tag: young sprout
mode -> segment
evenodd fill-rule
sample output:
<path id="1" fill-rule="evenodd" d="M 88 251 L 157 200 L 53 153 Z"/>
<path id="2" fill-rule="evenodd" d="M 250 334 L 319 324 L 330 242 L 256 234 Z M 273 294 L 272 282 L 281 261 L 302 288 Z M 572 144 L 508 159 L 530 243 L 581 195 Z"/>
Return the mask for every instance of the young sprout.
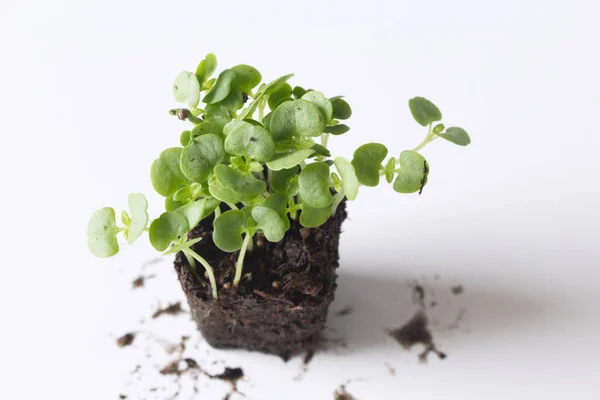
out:
<path id="1" fill-rule="evenodd" d="M 427 129 L 425 139 L 412 150 L 401 151 L 388 158 L 388 147 L 379 143 L 368 143 L 356 148 L 351 161 L 343 157 L 332 157 L 328 144 L 330 136 L 341 136 L 350 131 L 350 127 L 339 122 L 351 118 L 352 108 L 342 96 L 328 97 L 318 91 L 290 85 L 291 73 L 261 85 L 262 75 L 254 67 L 242 64 L 224 70 L 214 79 L 218 59 L 209 53 L 198 65 L 195 72 L 182 71 L 173 82 L 173 94 L 176 101 L 189 108 L 170 109 L 170 113 L 190 125 L 172 140 L 176 145 L 161 152 L 151 167 L 151 182 L 157 193 L 165 198 L 165 212 L 149 224 L 146 198 L 140 194 L 129 195 L 129 211 L 121 214 L 122 226 L 117 226 L 114 208 L 102 208 L 94 213 L 88 225 L 88 245 L 93 254 L 99 257 L 110 257 L 120 251 L 117 236 L 120 231 L 130 245 L 146 230 L 153 248 L 166 255 L 182 252 L 194 272 L 198 262 L 206 269 L 214 300 L 218 295 L 215 271 L 194 247 L 201 239 L 188 240 L 188 233 L 204 219 L 213 214 L 212 237 L 214 244 L 224 252 L 239 252 L 232 284 L 234 288 L 241 284 L 245 257 L 253 249 L 254 237 L 259 233 L 269 242 L 281 242 L 295 219 L 304 227 L 313 228 L 324 224 L 336 211 L 341 202 L 356 200 L 360 186 L 373 187 L 385 181 L 398 193 L 422 193 L 431 168 L 419 151 L 439 137 L 463 147 L 471 143 L 465 129 L 457 127 L 445 128 L 439 108 L 423 97 L 414 97 L 407 103 L 416 122 Z"/>

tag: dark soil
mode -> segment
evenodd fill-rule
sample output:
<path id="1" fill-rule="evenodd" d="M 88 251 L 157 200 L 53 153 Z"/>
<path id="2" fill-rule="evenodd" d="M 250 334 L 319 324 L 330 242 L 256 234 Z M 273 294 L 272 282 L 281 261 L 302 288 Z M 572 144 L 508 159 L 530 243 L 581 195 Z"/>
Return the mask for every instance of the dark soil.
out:
<path id="1" fill-rule="evenodd" d="M 345 386 L 346 385 L 341 385 L 334 393 L 334 400 L 356 400 L 356 398 L 346 391 Z"/>
<path id="2" fill-rule="evenodd" d="M 463 293 L 464 291 L 464 287 L 461 285 L 457 285 L 452 287 L 451 288 L 451 292 L 455 295 L 459 295 Z"/>
<path id="3" fill-rule="evenodd" d="M 223 285 L 229 287 L 234 275 L 238 253 L 225 253 L 216 248 L 212 240 L 212 218 L 208 218 L 188 234 L 190 239 L 202 237 L 202 241 L 194 245 L 193 249 L 208 260 L 215 272 L 219 294 L 218 300 L 213 300 L 210 295 L 210 286 L 202 270 L 195 274 L 181 253 L 175 259 L 175 268 L 189 304 L 192 315 L 207 342 L 215 348 L 240 348 L 277 355 L 286 360 L 292 356 L 315 349 L 327 316 L 328 308 L 334 297 L 339 256 L 338 248 L 341 225 L 346 217 L 345 203 L 341 203 L 334 216 L 322 226 L 312 229 L 302 228 L 297 221 L 291 221 L 291 228 L 280 243 L 271 243 L 262 238 L 255 238 L 253 251 L 247 253 L 244 265 L 243 278 L 238 288 L 225 289 Z"/>
<path id="4" fill-rule="evenodd" d="M 181 307 L 181 302 L 178 302 L 171 304 L 164 308 L 160 308 L 155 311 L 152 316 L 153 319 L 157 318 L 162 315 L 164 314 L 173 315 L 177 315 L 184 312 L 184 311 Z"/>
<path id="5" fill-rule="evenodd" d="M 347 306 L 343 308 L 335 313 L 336 318 L 337 317 L 341 317 L 349 315 L 353 312 L 353 308 L 351 306 Z"/>
<path id="6" fill-rule="evenodd" d="M 155 277 L 155 275 L 143 276 L 145 275 L 141 275 L 132 281 L 132 288 L 135 289 L 141 288 L 144 287 L 146 279 L 150 279 Z"/>
<path id="7" fill-rule="evenodd" d="M 390 336 L 391 336 L 406 349 L 409 349 L 416 344 L 422 344 L 425 346 L 425 350 L 419 355 L 420 361 L 426 361 L 427 357 L 430 352 L 437 354 L 440 359 L 446 358 L 446 354 L 437 350 L 437 349 L 433 341 L 433 337 L 428 328 L 428 319 L 426 315 L 423 311 L 419 311 L 405 324 L 401 327 L 390 332 Z"/>
<path id="8" fill-rule="evenodd" d="M 125 334 L 117 339 L 116 342 L 119 347 L 124 347 L 128 346 L 132 344 L 135 338 L 135 333 L 130 332 Z"/>

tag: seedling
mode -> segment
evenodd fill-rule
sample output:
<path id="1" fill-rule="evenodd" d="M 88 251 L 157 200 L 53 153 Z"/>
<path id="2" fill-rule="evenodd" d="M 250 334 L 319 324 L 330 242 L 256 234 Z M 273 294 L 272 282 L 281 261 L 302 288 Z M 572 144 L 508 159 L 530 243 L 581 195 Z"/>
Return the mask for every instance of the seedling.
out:
<path id="1" fill-rule="evenodd" d="M 129 199 L 129 213 L 123 210 L 121 217 L 122 226 L 117 226 L 114 208 L 102 208 L 93 214 L 88 227 L 88 245 L 93 254 L 101 258 L 115 255 L 119 250 L 117 235 L 121 233 L 130 245 L 146 231 L 153 247 L 164 254 L 182 252 L 195 273 L 196 261 L 203 266 L 210 280 L 213 298 L 217 298 L 218 290 L 213 269 L 205 259 L 191 248 L 202 239 L 188 240 L 187 233 L 205 218 L 214 213 L 213 238 L 215 245 L 224 252 L 239 252 L 233 283 L 234 288 L 240 284 L 246 253 L 252 250 L 255 235 L 262 234 L 269 242 L 280 242 L 290 228 L 290 220 L 298 220 L 301 225 L 308 228 L 320 226 L 330 218 L 344 199 L 354 201 L 361 186 L 372 187 L 379 185 L 383 178 L 398 193 L 421 193 L 428 182 L 429 164 L 419 151 L 438 137 L 461 146 L 469 145 L 470 139 L 464 128 L 446 127 L 441 123 L 442 115 L 438 107 L 422 96 L 409 99 L 408 105 L 414 119 L 427 130 L 425 140 L 412 150 L 406 150 L 386 159 L 389 150 L 381 143 L 367 143 L 357 148 L 351 161 L 342 157 L 332 157 L 327 147 L 330 137 L 346 134 L 351 128 L 339 122 L 351 118 L 352 108 L 341 96 L 327 98 L 323 93 L 288 84 L 293 74 L 286 75 L 265 84 L 259 71 L 249 65 L 239 65 L 221 72 L 216 79 L 212 77 L 216 70 L 216 57 L 210 53 L 198 66 L 195 73 L 184 71 L 177 76 L 173 85 L 174 99 L 187 107 L 170 110 L 170 114 L 191 124 L 179 137 L 180 145 L 164 150 L 151 165 L 151 181 L 156 192 L 165 198 L 165 212 L 149 223 L 146 198 L 141 194 L 130 194 Z"/>

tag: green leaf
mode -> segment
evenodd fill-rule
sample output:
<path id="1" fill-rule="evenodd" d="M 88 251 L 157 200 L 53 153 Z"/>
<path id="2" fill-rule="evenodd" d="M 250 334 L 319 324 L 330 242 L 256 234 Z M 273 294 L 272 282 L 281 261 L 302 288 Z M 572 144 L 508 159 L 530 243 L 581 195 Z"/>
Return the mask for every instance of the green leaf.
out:
<path id="1" fill-rule="evenodd" d="M 275 145 L 268 131 L 261 126 L 256 126 L 247 122 L 234 120 L 225 126 L 224 130 L 226 137 L 224 147 L 227 153 L 240 156 L 244 156 L 250 159 L 265 162 L 271 160 L 275 154 Z"/>
<path id="2" fill-rule="evenodd" d="M 324 133 L 329 133 L 335 135 L 340 135 L 345 133 L 349 131 L 350 127 L 344 124 L 339 124 L 332 126 L 328 126 L 324 129 Z"/>
<path id="3" fill-rule="evenodd" d="M 215 219 L 214 224 L 213 240 L 217 247 L 226 252 L 234 252 L 240 249 L 243 243 L 242 234 L 244 230 L 244 225 L 246 218 L 245 214 L 241 211 L 237 210 L 231 210 L 221 214 L 220 216 Z"/>
<path id="4" fill-rule="evenodd" d="M 271 170 L 276 171 L 292 168 L 298 165 L 304 161 L 313 154 L 316 152 L 312 149 L 303 149 L 290 153 L 286 153 L 278 156 L 274 159 L 266 163 Z"/>
<path id="5" fill-rule="evenodd" d="M 294 76 L 293 72 L 292 74 L 285 75 L 274 80 L 262 87 L 257 94 L 263 94 L 267 96 L 271 95 L 276 91 L 288 80 L 292 77 Z"/>
<path id="6" fill-rule="evenodd" d="M 329 150 L 326 147 L 319 144 L 314 144 L 311 148 L 314 150 L 316 155 L 327 157 L 331 156 L 331 154 Z"/>
<path id="7" fill-rule="evenodd" d="M 213 134 L 220 135 L 224 132 L 222 126 L 217 123 L 213 122 L 203 122 L 193 128 L 190 134 L 190 138 L 192 139 L 202 135 L 211 133 Z"/>
<path id="8" fill-rule="evenodd" d="M 236 111 L 242 108 L 244 103 L 243 100 L 243 95 L 239 88 L 232 87 L 228 95 L 224 99 L 217 103 L 213 104 L 207 105 L 205 109 L 205 113 L 207 108 L 210 112 L 211 107 L 215 107 L 217 104 L 229 111 Z"/>
<path id="9" fill-rule="evenodd" d="M 433 122 L 438 121 L 442 119 L 442 115 L 439 109 L 433 103 L 426 99 L 422 97 L 415 97 L 409 100 L 409 107 L 414 119 L 422 126 L 426 126 Z"/>
<path id="10" fill-rule="evenodd" d="M 268 114 L 263 117 L 262 122 L 263 126 L 268 129 L 270 129 L 270 124 L 273 112 L 269 112 Z"/>
<path id="11" fill-rule="evenodd" d="M 88 246 L 90 250 L 96 257 L 103 258 L 110 257 L 119 252 L 119 246 L 116 237 L 118 231 L 116 225 L 116 218 L 114 208 L 106 207 L 98 210 L 93 214 L 89 221 L 87 230 L 88 240 Z"/>
<path id="12" fill-rule="evenodd" d="M 175 212 L 181 214 L 187 219 L 189 228 L 192 229 L 198 225 L 198 224 L 205 215 L 206 206 L 207 200 L 203 198 L 202 200 L 196 201 L 191 202 L 177 209 Z"/>
<path id="13" fill-rule="evenodd" d="M 359 147 L 355 152 L 352 162 L 359 182 L 363 185 L 373 187 L 379 185 L 379 172 L 381 168 L 381 164 L 387 155 L 388 151 L 384 145 L 377 143 L 369 143 Z"/>
<path id="14" fill-rule="evenodd" d="M 338 119 L 344 120 L 350 118 L 352 114 L 352 110 L 349 104 L 341 98 L 337 97 L 331 99 L 332 106 L 333 112 L 333 118 Z"/>
<path id="15" fill-rule="evenodd" d="M 332 117 L 333 113 L 333 106 L 331 101 L 324 96 L 321 92 L 315 91 L 309 91 L 301 98 L 312 103 L 316 105 L 319 109 L 326 123 L 329 123 Z"/>
<path id="16" fill-rule="evenodd" d="M 192 72 L 182 71 L 176 78 L 173 84 L 173 94 L 176 101 L 180 103 L 184 103 L 191 107 L 195 108 L 198 104 L 200 99 L 200 86 L 197 77 Z"/>
<path id="17" fill-rule="evenodd" d="M 385 177 L 387 182 L 390 183 L 392 182 L 394 177 L 396 166 L 396 159 L 395 157 L 391 157 L 388 161 L 385 167 Z"/>
<path id="18" fill-rule="evenodd" d="M 268 105 L 271 110 L 275 110 L 283 101 L 291 100 L 292 90 L 291 86 L 286 81 L 281 86 L 270 95 L 268 99 Z"/>
<path id="19" fill-rule="evenodd" d="M 185 147 L 190 142 L 191 138 L 190 136 L 191 132 L 192 131 L 186 130 L 182 132 L 180 136 L 180 144 Z"/>
<path id="20" fill-rule="evenodd" d="M 293 94 L 296 99 L 303 98 L 301 97 L 308 92 L 305 89 L 299 86 L 295 86 L 293 89 Z"/>
<path id="21" fill-rule="evenodd" d="M 259 179 L 255 178 L 250 174 L 243 173 L 223 164 L 219 164 L 214 169 L 214 175 L 221 185 L 226 188 L 231 190 L 240 196 L 249 197 L 255 197 L 266 191 L 266 186 L 265 182 Z"/>
<path id="22" fill-rule="evenodd" d="M 229 94 L 231 90 L 231 86 L 233 81 L 236 77 L 236 73 L 229 69 L 225 69 L 227 70 L 222 71 L 214 85 L 207 95 L 203 98 L 203 102 L 207 104 L 212 104 L 217 103 L 226 98 Z"/>
<path id="23" fill-rule="evenodd" d="M 226 203 L 236 204 L 243 201 L 243 197 L 232 190 L 223 186 L 214 176 L 209 179 L 209 183 L 208 187 L 210 195 L 219 200 Z"/>
<path id="24" fill-rule="evenodd" d="M 176 212 L 165 212 L 158 218 L 153 221 L 149 229 L 149 238 L 152 245 L 156 250 L 161 252 L 166 250 L 172 242 L 176 240 L 180 236 L 185 234 L 190 229 L 187 218 L 181 214 Z"/>
<path id="25" fill-rule="evenodd" d="M 400 171 L 393 185 L 394 191 L 401 193 L 413 193 L 419 191 L 419 193 L 427 182 L 427 176 L 429 172 L 429 166 L 424 158 L 419 153 L 408 150 L 402 152 L 399 157 Z"/>
<path id="26" fill-rule="evenodd" d="M 205 134 L 194 139 L 183 151 L 181 155 L 181 169 L 187 178 L 195 182 L 201 183 L 206 180 L 216 165 L 224 161 L 226 154 L 224 149 L 223 140 L 221 137 L 214 134 Z"/>
<path id="27" fill-rule="evenodd" d="M 200 62 L 197 68 L 196 72 L 196 76 L 198 80 L 201 85 L 215 72 L 217 65 L 217 60 L 215 55 L 211 53 L 206 55 L 205 59 Z"/>
<path id="28" fill-rule="evenodd" d="M 287 195 L 283 193 L 275 193 L 264 200 L 263 205 L 264 207 L 268 207 L 276 211 L 284 222 L 284 227 L 286 232 L 290 227 L 290 223 L 289 219 L 287 215 L 288 199 Z"/>
<path id="29" fill-rule="evenodd" d="M 131 216 L 131 223 L 129 224 L 124 232 L 124 236 L 130 245 L 133 243 L 139 238 L 146 228 L 149 218 L 147 212 L 148 202 L 144 195 L 140 193 L 131 193 L 128 198 L 128 206 Z"/>
<path id="30" fill-rule="evenodd" d="M 204 115 L 205 121 L 210 122 L 217 125 L 221 128 L 228 123 L 233 119 L 233 115 L 231 111 L 226 107 L 220 103 L 213 104 L 207 105 L 204 111 Z"/>
<path id="31" fill-rule="evenodd" d="M 433 128 L 433 132 L 437 134 L 441 133 L 445 128 L 444 124 L 441 123 L 436 125 Z"/>
<path id="32" fill-rule="evenodd" d="M 329 172 L 329 167 L 327 164 L 320 162 L 315 162 L 305 167 L 300 173 L 298 181 L 300 193 L 304 204 L 314 208 L 323 208 L 331 205 L 333 198 L 330 191 Z"/>
<path id="33" fill-rule="evenodd" d="M 168 250 L 162 253 L 163 256 L 172 255 L 177 253 L 182 250 L 191 248 L 194 245 L 202 240 L 202 236 L 197 238 L 193 239 L 180 244 L 175 245 L 171 246 Z"/>
<path id="34" fill-rule="evenodd" d="M 258 228 L 262 230 L 268 241 L 273 242 L 278 242 L 282 240 L 287 229 L 285 222 L 277 211 L 271 208 L 262 206 L 257 206 L 252 208 L 252 217 L 258 224 Z"/>
<path id="35" fill-rule="evenodd" d="M 285 193 L 289 189 L 293 179 L 296 175 L 298 170 L 298 166 L 294 166 L 294 167 L 287 169 L 278 170 L 273 172 L 271 179 L 270 185 L 272 190 L 276 192 L 281 192 Z"/>
<path id="36" fill-rule="evenodd" d="M 181 148 L 170 148 L 163 151 L 153 163 L 151 167 L 151 181 L 154 189 L 162 196 L 169 197 L 173 195 L 181 186 L 189 183 L 189 181 L 181 170 L 180 163 L 180 159 L 183 149 Z"/>
<path id="37" fill-rule="evenodd" d="M 338 171 L 341 176 L 343 189 L 346 196 L 349 200 L 353 200 L 357 197 L 359 186 L 359 182 L 355 172 L 355 170 L 351 162 L 346 159 L 342 157 L 337 157 L 334 162 L 336 167 Z"/>
<path id="38" fill-rule="evenodd" d="M 239 64 L 230 69 L 235 72 L 235 77 L 232 82 L 232 86 L 239 88 L 242 92 L 248 92 L 259 84 L 262 79 L 262 77 L 258 70 L 251 66 L 243 64 Z"/>
<path id="39" fill-rule="evenodd" d="M 470 137 L 464 129 L 457 127 L 449 127 L 444 134 L 439 134 L 439 136 L 455 144 L 462 146 L 466 146 L 471 143 Z"/>
<path id="40" fill-rule="evenodd" d="M 304 203 L 300 216 L 299 221 L 301 225 L 308 228 L 312 228 L 320 226 L 328 220 L 330 216 L 331 211 L 331 207 L 328 206 L 323 208 L 313 208 L 309 206 Z"/>
<path id="41" fill-rule="evenodd" d="M 165 209 L 167 212 L 174 211 L 178 208 L 186 204 L 185 202 L 177 201 L 175 200 L 171 197 L 166 197 L 165 200 Z"/>
<path id="42" fill-rule="evenodd" d="M 129 227 L 131 225 L 132 221 L 128 214 L 125 210 L 122 210 L 121 215 L 121 221 L 125 227 Z"/>
<path id="43" fill-rule="evenodd" d="M 296 136 L 320 136 L 324 130 L 327 122 L 318 107 L 312 103 L 302 99 L 282 103 L 273 113 L 270 125 L 270 131 L 274 140 L 284 140 Z"/>

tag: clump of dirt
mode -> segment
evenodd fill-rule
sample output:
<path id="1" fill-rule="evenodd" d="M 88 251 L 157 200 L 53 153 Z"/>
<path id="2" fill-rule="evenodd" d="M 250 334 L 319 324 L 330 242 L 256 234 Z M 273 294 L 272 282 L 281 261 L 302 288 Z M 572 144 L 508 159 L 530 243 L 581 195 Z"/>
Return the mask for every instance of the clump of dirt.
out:
<path id="1" fill-rule="evenodd" d="M 430 352 L 435 353 L 440 359 L 444 359 L 448 356 L 443 352 L 439 351 L 433 341 L 433 337 L 428 328 L 428 319 L 426 315 L 423 311 L 418 311 L 409 321 L 399 328 L 394 330 L 389 333 L 396 341 L 406 349 L 410 349 L 416 344 L 422 344 L 425 346 L 425 350 L 419 355 L 419 359 L 424 362 L 427 361 L 427 357 Z"/>
<path id="2" fill-rule="evenodd" d="M 355 397 L 346 391 L 345 385 L 340 385 L 340 387 L 334 392 L 333 397 L 334 395 L 334 400 L 357 400 Z"/>
<path id="3" fill-rule="evenodd" d="M 132 344 L 135 338 L 135 333 L 131 332 L 129 332 L 120 337 L 116 340 L 117 345 L 120 347 L 124 347 L 128 346 Z"/>
<path id="4" fill-rule="evenodd" d="M 141 275 L 132 281 L 132 289 L 136 289 L 144 287 L 145 283 L 146 280 L 149 279 L 153 278 L 157 275 L 149 275 L 147 276 Z"/>
<path id="5" fill-rule="evenodd" d="M 178 302 L 171 304 L 164 308 L 160 308 L 155 311 L 152 316 L 153 320 L 164 314 L 170 315 L 174 316 L 184 312 L 184 311 L 181 306 L 181 302 L 178 301 Z"/>
<path id="6" fill-rule="evenodd" d="M 464 291 L 464 287 L 461 285 L 457 285 L 452 287 L 451 288 L 451 292 L 455 295 L 459 295 L 463 293 Z"/>
<path id="7" fill-rule="evenodd" d="M 343 308 L 335 313 L 336 318 L 337 317 L 341 317 L 349 315 L 353 312 L 353 307 L 349 305 Z"/>

